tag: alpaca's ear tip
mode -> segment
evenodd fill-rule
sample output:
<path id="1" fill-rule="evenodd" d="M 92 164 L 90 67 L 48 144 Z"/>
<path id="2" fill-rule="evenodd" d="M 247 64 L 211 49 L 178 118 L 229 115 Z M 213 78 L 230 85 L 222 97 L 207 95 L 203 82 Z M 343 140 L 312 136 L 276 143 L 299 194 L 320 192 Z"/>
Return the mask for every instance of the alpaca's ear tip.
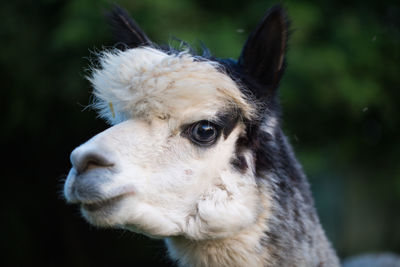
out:
<path id="1" fill-rule="evenodd" d="M 270 14 L 274 14 L 278 15 L 282 17 L 287 17 L 287 10 L 284 6 L 283 4 L 277 4 L 273 6 L 267 11 L 267 15 L 268 13 Z"/>
<path id="2" fill-rule="evenodd" d="M 122 44 L 127 48 L 135 48 L 140 46 L 151 45 L 152 43 L 151 41 L 144 32 L 138 25 L 130 16 L 128 12 L 125 9 L 114 3 L 113 7 L 110 11 L 106 12 L 106 17 L 110 26 L 111 26 L 113 34 L 117 43 Z"/>
<path id="3" fill-rule="evenodd" d="M 239 59 L 239 65 L 256 80 L 267 88 L 277 88 L 277 87 L 285 69 L 285 58 L 288 36 L 289 22 L 286 11 L 281 5 L 276 5 L 268 10 L 258 25 L 248 38 Z M 266 92 L 259 92 L 255 95 L 261 95 L 269 94 L 266 88 Z"/>

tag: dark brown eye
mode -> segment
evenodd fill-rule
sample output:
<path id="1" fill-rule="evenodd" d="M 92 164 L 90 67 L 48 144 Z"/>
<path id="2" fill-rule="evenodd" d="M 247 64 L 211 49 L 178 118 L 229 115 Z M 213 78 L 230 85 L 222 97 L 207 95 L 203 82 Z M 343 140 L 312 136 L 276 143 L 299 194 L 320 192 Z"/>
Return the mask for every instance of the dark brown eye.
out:
<path id="1" fill-rule="evenodd" d="M 204 120 L 196 123 L 191 126 L 189 132 L 189 136 L 191 140 L 197 144 L 201 145 L 206 146 L 213 144 L 217 138 L 219 134 L 218 127 L 214 124 L 208 121 Z"/>

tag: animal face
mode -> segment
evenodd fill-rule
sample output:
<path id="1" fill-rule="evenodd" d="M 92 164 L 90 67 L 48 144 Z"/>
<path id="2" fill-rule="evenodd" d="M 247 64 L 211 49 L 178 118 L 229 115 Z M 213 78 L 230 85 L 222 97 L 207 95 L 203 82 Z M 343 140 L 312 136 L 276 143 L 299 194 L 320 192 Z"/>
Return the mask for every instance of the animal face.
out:
<path id="1" fill-rule="evenodd" d="M 69 201 L 81 204 L 83 216 L 94 225 L 122 227 L 156 236 L 186 235 L 192 238 L 203 238 L 207 236 L 224 235 L 228 232 L 237 231 L 254 221 L 256 212 L 257 188 L 250 168 L 241 174 L 234 166 L 236 141 L 244 132 L 242 109 L 250 116 L 251 108 L 234 82 L 227 76 L 216 69 L 216 64 L 209 62 L 197 62 L 187 54 L 169 55 L 153 49 L 138 48 L 104 56 L 102 69 L 95 71 L 91 79 L 96 89 L 96 94 L 106 107 L 108 103 L 113 103 L 114 111 L 103 109 L 101 114 L 115 125 L 74 150 L 71 156 L 73 167 L 66 182 L 65 195 Z M 247 160 L 252 160 L 249 153 Z"/>
<path id="2" fill-rule="evenodd" d="M 129 47 L 123 50 L 104 51 L 100 57 L 100 68 L 94 69 L 90 78 L 96 98 L 94 105 L 100 113 L 112 126 L 75 149 L 71 155 L 72 168 L 65 184 L 64 193 L 68 202 L 79 204 L 83 215 L 87 221 L 97 226 L 124 228 L 156 237 L 182 236 L 196 240 L 223 237 L 233 234 L 255 223 L 261 210 L 269 210 L 268 192 L 261 192 L 257 178 L 257 145 L 262 131 L 272 136 L 277 126 L 274 108 L 275 92 L 284 68 L 283 54 L 286 46 L 286 20 L 283 11 L 278 8 L 269 12 L 249 39 L 238 62 L 201 57 L 184 52 L 174 52 L 155 47 L 133 21 L 121 10 L 117 9 L 113 16 L 115 22 L 122 25 L 122 36 L 130 36 L 125 42 Z"/>

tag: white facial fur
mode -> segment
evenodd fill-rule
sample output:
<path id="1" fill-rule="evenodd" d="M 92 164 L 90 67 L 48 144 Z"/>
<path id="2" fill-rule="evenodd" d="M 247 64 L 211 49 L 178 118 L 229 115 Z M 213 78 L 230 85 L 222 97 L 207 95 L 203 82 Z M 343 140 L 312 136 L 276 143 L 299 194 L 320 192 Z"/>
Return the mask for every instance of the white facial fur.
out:
<path id="1" fill-rule="evenodd" d="M 209 147 L 200 147 L 181 134 L 182 126 L 202 120 L 215 120 L 217 115 L 234 107 L 241 110 L 248 119 L 252 113 L 252 109 L 235 84 L 228 76 L 217 71 L 215 63 L 205 62 L 197 62 L 189 55 L 172 56 L 151 48 L 137 48 L 123 52 L 105 53 L 102 58 L 102 69 L 95 70 L 91 78 L 101 115 L 109 120 L 114 126 L 92 138 L 86 143 L 75 149 L 71 156 L 73 166 L 66 181 L 64 190 L 66 199 L 70 202 L 82 204 L 82 212 L 85 218 L 94 225 L 124 228 L 156 237 L 182 236 L 197 240 L 230 236 L 254 223 L 257 219 L 260 199 L 255 180 L 252 174 L 252 155 L 247 153 L 246 158 L 249 168 L 245 174 L 239 172 L 230 163 L 235 151 L 236 140 L 245 128 L 240 121 L 227 138 L 221 135 L 216 143 Z M 79 161 L 89 154 L 99 155 L 107 162 L 106 166 L 94 167 L 89 164 L 85 171 L 78 171 Z M 114 113 L 109 108 L 109 102 L 114 107 Z"/>

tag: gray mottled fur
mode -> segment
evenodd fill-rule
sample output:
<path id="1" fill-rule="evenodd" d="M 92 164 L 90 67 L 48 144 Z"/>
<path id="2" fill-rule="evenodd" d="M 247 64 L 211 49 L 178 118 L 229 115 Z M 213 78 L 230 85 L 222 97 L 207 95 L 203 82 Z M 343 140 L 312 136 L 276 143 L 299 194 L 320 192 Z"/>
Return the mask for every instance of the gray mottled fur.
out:
<path id="1" fill-rule="evenodd" d="M 278 144 L 278 155 L 283 155 L 281 161 L 286 161 L 290 158 L 292 171 L 287 171 L 285 164 L 277 164 L 277 167 L 260 177 L 266 185 L 260 185 L 269 187 L 273 193 L 273 205 L 272 213 L 267 222 L 269 230 L 265 232 L 265 236 L 260 241 L 268 252 L 272 260 L 269 266 L 339 266 L 339 261 L 320 224 L 314 205 L 308 183 L 300 165 L 295 158 L 291 148 L 282 132 L 279 130 L 276 137 Z"/>

